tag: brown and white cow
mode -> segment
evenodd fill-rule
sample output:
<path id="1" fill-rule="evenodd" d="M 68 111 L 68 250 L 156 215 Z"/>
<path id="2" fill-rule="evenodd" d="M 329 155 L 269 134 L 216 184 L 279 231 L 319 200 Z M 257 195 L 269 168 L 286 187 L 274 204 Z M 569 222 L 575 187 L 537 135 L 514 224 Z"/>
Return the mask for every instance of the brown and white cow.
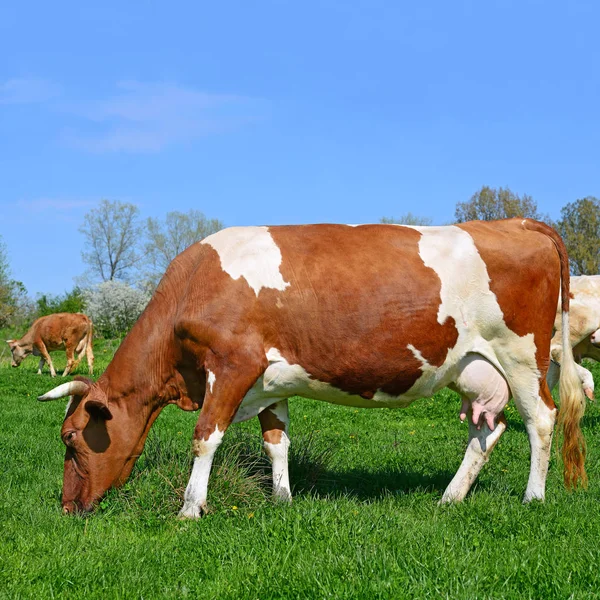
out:
<path id="1" fill-rule="evenodd" d="M 571 297 L 570 306 L 569 341 L 576 361 L 580 362 L 584 358 L 600 361 L 600 274 L 591 276 L 577 276 L 571 277 L 570 284 Z M 555 326 L 556 332 L 551 342 L 551 349 L 552 361 L 548 373 L 548 382 L 551 389 L 555 386 L 559 378 L 562 355 L 562 325 L 559 306 L 555 320 Z M 589 370 L 578 364 L 576 366 L 586 394 L 590 399 L 594 399 L 594 384 L 593 377 Z"/>
<path id="2" fill-rule="evenodd" d="M 563 242 L 553 229 L 536 221 L 515 219 L 495 222 L 473 222 L 447 227 L 413 227 L 390 225 L 321 225 L 230 228 L 219 232 L 188 248 L 171 263 L 152 299 L 96 384 L 79 377 L 39 397 L 43 401 L 71 395 L 61 434 L 66 447 L 62 504 L 65 512 L 91 509 L 108 488 L 124 483 L 142 451 L 150 427 L 163 408 L 172 402 L 185 410 L 201 410 L 194 433 L 193 448 L 195 459 L 180 516 L 195 518 L 206 509 L 207 487 L 213 456 L 230 424 L 259 416 L 265 449 L 272 461 L 274 495 L 290 499 L 288 472 L 288 398 L 297 395 L 354 407 L 403 407 L 448 385 L 462 393 L 465 403 L 461 412 L 469 416 L 469 442 L 463 462 L 442 497 L 442 502 L 462 501 L 506 426 L 503 411 L 511 393 L 526 425 L 531 447 L 531 468 L 524 500 L 543 499 L 556 411 L 546 380 L 556 304 L 562 288 L 564 328 L 568 331 L 569 290 L 568 259 Z M 586 404 L 570 348 L 565 339 L 561 380 L 561 412 L 566 486 L 585 483 L 584 442 L 579 425 Z"/>
<path id="3" fill-rule="evenodd" d="M 90 374 L 93 374 L 92 322 L 86 315 L 79 313 L 55 313 L 38 319 L 34 322 L 26 334 L 20 340 L 7 340 L 12 354 L 12 367 L 18 367 L 25 358 L 31 354 L 41 357 L 39 363 L 38 374 L 42 374 L 43 363 L 48 362 L 52 377 L 57 376 L 49 352 L 62 347 L 66 349 L 67 364 L 63 374 L 64 377 L 77 368 L 85 351 Z M 75 351 L 78 355 L 75 360 Z"/>

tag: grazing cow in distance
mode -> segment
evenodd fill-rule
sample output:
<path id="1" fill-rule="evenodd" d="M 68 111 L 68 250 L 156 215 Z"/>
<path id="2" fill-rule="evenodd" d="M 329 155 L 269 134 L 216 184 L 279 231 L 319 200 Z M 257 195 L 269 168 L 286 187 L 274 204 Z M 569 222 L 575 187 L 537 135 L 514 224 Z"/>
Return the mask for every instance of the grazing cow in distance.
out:
<path id="1" fill-rule="evenodd" d="M 86 315 L 79 313 L 56 313 L 36 319 L 26 334 L 20 340 L 7 340 L 12 354 L 12 366 L 17 368 L 28 355 L 40 356 L 38 374 L 42 374 L 43 363 L 48 362 L 52 377 L 57 376 L 49 352 L 62 347 L 66 349 L 67 364 L 63 374 L 64 377 L 77 368 L 85 351 L 90 374 L 92 374 L 94 358 L 92 344 L 92 337 L 93 333 L 92 322 Z M 75 353 L 79 354 L 75 360 Z"/>
<path id="2" fill-rule="evenodd" d="M 571 299 L 570 304 L 569 341 L 576 361 L 580 362 L 584 357 L 600 362 L 600 307 L 600 274 L 591 276 L 572 276 L 570 282 Z M 562 325 L 559 306 L 555 320 L 555 326 L 556 332 L 551 342 L 551 356 L 552 360 L 548 373 L 548 383 L 551 389 L 555 386 L 559 378 L 562 359 Z M 578 364 L 576 366 L 586 394 L 590 399 L 594 400 L 594 384 L 593 377 L 589 370 Z"/>
<path id="3" fill-rule="evenodd" d="M 443 495 L 441 502 L 462 501 L 507 425 L 502 411 L 512 394 L 527 429 L 531 450 L 530 474 L 523 501 L 543 500 L 552 438 L 557 411 L 546 381 L 556 304 L 562 291 L 562 324 L 569 331 L 569 269 L 566 249 L 559 235 L 547 225 L 526 218 L 490 222 L 471 222 L 441 227 L 413 227 L 398 225 L 320 225 L 230 228 L 218 232 L 189 247 L 172 261 L 148 306 L 124 340 L 98 382 L 79 377 L 42 395 L 41 401 L 71 396 L 60 435 L 66 447 L 62 503 L 64 513 L 91 510 L 108 488 L 124 484 L 142 451 L 150 428 L 165 405 L 174 404 L 185 410 L 201 410 L 193 436 L 194 462 L 180 517 L 197 518 L 206 510 L 207 487 L 214 454 L 230 424 L 258 416 L 266 451 L 272 462 L 274 495 L 287 500 L 291 498 L 288 470 L 288 398 L 298 395 L 342 405 L 370 408 L 404 407 L 449 385 L 463 396 L 462 414 L 469 417 L 469 441 L 462 464 Z M 567 337 L 563 336 L 563 360 L 560 384 L 564 474 L 567 488 L 585 482 L 584 441 L 579 425 L 586 404 Z"/>

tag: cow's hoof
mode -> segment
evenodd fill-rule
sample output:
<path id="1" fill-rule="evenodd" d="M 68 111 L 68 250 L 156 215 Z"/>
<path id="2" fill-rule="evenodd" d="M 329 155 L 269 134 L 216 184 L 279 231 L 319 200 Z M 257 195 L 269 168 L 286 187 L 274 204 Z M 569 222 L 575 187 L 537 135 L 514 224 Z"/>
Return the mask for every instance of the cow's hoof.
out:
<path id="1" fill-rule="evenodd" d="M 544 503 L 545 499 L 545 494 L 533 493 L 526 492 L 524 497 L 523 500 L 523 504 L 527 504 L 535 501 Z"/>
<path id="2" fill-rule="evenodd" d="M 207 512 L 206 507 L 202 507 L 194 505 L 184 505 L 180 511 L 178 515 L 178 519 L 182 520 L 193 519 L 198 519 L 203 516 Z"/>

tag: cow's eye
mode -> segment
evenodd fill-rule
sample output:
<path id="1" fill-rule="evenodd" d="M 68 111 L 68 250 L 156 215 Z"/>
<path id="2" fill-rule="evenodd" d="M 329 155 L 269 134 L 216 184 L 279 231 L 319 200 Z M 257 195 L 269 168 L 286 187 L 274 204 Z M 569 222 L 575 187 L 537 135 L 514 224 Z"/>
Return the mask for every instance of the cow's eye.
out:
<path id="1" fill-rule="evenodd" d="M 64 443 L 68 446 L 72 445 L 76 437 L 76 431 L 70 431 L 63 434 L 62 438 Z"/>

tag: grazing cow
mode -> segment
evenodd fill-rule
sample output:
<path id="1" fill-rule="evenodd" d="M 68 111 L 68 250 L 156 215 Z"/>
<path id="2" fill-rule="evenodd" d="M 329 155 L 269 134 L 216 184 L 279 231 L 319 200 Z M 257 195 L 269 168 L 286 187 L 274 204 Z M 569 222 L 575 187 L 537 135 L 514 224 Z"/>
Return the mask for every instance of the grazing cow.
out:
<path id="1" fill-rule="evenodd" d="M 6 340 L 12 353 L 12 366 L 17 368 L 28 355 L 40 356 L 38 374 L 42 373 L 44 362 L 48 363 L 52 377 L 57 376 L 49 352 L 64 346 L 67 357 L 67 363 L 63 376 L 67 375 L 79 365 L 85 351 L 90 374 L 93 374 L 92 322 L 86 315 L 79 313 L 55 313 L 36 320 L 26 334 L 20 340 Z M 74 356 L 76 351 L 78 355 L 76 360 Z"/>
<path id="2" fill-rule="evenodd" d="M 571 277 L 570 288 L 571 292 L 569 334 L 569 338 L 576 361 L 580 362 L 584 357 L 600 361 L 600 297 L 600 275 L 592 276 L 577 276 Z M 551 353 L 552 361 L 548 373 L 548 383 L 551 389 L 555 386 L 559 378 L 562 355 L 562 325 L 559 306 L 555 320 L 555 326 L 556 332 L 551 342 Z M 594 382 L 591 372 L 578 364 L 576 366 L 586 394 L 590 399 L 594 399 Z"/>
<path id="3" fill-rule="evenodd" d="M 96 384 L 79 376 L 38 398 L 42 401 L 71 396 L 61 434 L 66 447 L 62 505 L 65 513 L 91 510 L 107 489 L 125 482 L 142 451 L 148 431 L 162 409 L 171 402 L 186 410 L 201 410 L 193 436 L 194 463 L 180 516 L 194 518 L 206 510 L 207 487 L 213 456 L 230 424 L 259 416 L 266 451 L 272 462 L 274 495 L 291 499 L 288 475 L 288 398 L 296 395 L 354 407 L 403 407 L 450 384 L 466 400 L 461 412 L 469 416 L 469 442 L 463 462 L 442 497 L 442 502 L 462 501 L 506 426 L 502 410 L 509 399 L 509 389 L 523 418 L 531 446 L 530 473 L 524 500 L 543 499 L 556 411 L 546 380 L 556 304 L 562 289 L 563 325 L 568 332 L 569 291 L 568 260 L 563 241 L 551 227 L 532 220 L 515 219 L 493 222 L 473 222 L 444 227 L 413 227 L 393 225 L 321 225 L 229 228 L 196 243 L 173 260 L 149 304 Z M 564 339 L 560 421 L 562 428 L 566 486 L 585 484 L 584 443 L 579 424 L 586 404 L 570 348 Z"/>

